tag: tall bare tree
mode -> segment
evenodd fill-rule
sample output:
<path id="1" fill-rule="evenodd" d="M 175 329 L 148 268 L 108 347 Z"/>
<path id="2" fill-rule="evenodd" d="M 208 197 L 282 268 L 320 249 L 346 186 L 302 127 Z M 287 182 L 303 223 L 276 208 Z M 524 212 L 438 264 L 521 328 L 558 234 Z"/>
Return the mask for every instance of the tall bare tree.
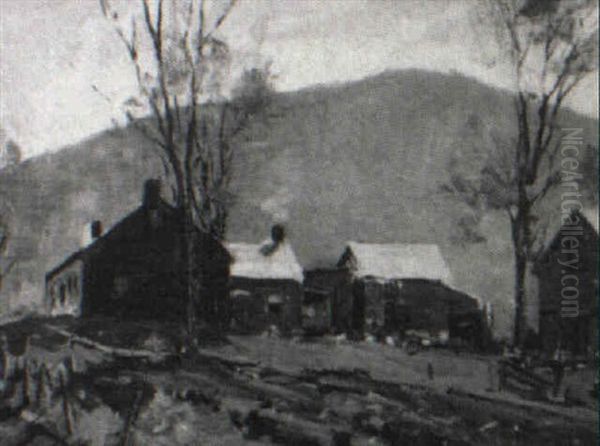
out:
<path id="1" fill-rule="evenodd" d="M 526 287 L 529 263 L 533 258 L 543 230 L 536 214 L 536 207 L 554 185 L 560 182 L 560 170 L 556 162 L 560 143 L 558 129 L 565 100 L 584 77 L 598 70 L 598 5 L 594 0 L 488 0 L 483 10 L 486 25 L 491 25 L 496 32 L 502 49 L 513 70 L 515 95 L 514 112 L 516 134 L 507 140 L 492 134 L 493 147 L 479 177 L 475 180 L 453 175 L 448 188 L 471 207 L 487 207 L 504 210 L 509 218 L 514 252 L 515 277 L 514 288 L 514 343 L 523 343 L 526 328 L 525 311 Z"/>
<path id="2" fill-rule="evenodd" d="M 2 289 L 3 281 L 8 275 L 15 264 L 15 259 L 10 259 L 7 255 L 9 236 L 10 236 L 8 223 L 0 215 L 0 292 Z"/>
<path id="3" fill-rule="evenodd" d="M 188 310 L 188 329 L 191 333 L 195 325 L 199 294 L 202 287 L 201 280 L 194 268 L 195 226 L 218 240 L 224 239 L 231 195 L 229 189 L 232 173 L 233 147 L 236 140 L 254 116 L 265 108 L 269 89 L 268 76 L 261 70 L 250 70 L 244 75 L 242 88 L 234 89 L 235 98 L 227 100 L 222 93 L 223 83 L 227 81 L 230 54 L 228 44 L 219 37 L 219 31 L 230 15 L 236 4 L 236 0 L 218 2 L 205 0 L 167 1 L 141 0 L 139 13 L 130 12 L 123 17 L 109 0 L 100 0 L 101 11 L 114 25 L 116 32 L 125 46 L 137 80 L 138 94 L 125 101 L 125 113 L 130 123 L 141 132 L 160 156 L 167 176 L 172 179 L 172 191 L 175 204 L 182 212 L 186 227 Z M 204 302 L 203 308 L 211 307 Z"/>

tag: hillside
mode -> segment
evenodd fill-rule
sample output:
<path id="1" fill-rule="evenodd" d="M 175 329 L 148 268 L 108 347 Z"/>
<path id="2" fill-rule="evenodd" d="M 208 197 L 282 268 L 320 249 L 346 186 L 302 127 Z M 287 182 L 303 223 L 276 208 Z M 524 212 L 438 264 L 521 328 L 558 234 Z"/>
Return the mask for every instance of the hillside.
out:
<path id="1" fill-rule="evenodd" d="M 294 93 L 278 94 L 271 107 L 274 117 L 267 131 L 259 125 L 249 130 L 248 141 L 237 150 L 234 186 L 236 203 L 232 211 L 228 238 L 232 241 L 258 241 L 264 238 L 273 220 L 285 220 L 291 242 L 305 268 L 330 264 L 339 256 L 345 241 L 438 243 L 454 275 L 454 286 L 495 304 L 498 333 L 507 334 L 512 294 L 512 252 L 508 223 L 503 215 L 490 213 L 477 228 L 487 239 L 479 244 L 464 243 L 458 222 L 467 212 L 463 205 L 441 193 L 439 187 L 447 181 L 450 163 L 466 175 L 479 173 L 481 155 L 489 146 L 490 131 L 506 136 L 514 134 L 511 95 L 461 76 L 412 70 L 388 73 L 344 85 L 318 87 Z M 11 252 L 19 261 L 2 292 L 3 309 L 42 300 L 44 273 L 76 248 L 85 222 L 101 218 L 106 229 L 139 203 L 142 183 L 148 177 L 161 175 L 162 169 L 156 154 L 132 128 L 109 130 L 60 151 L 31 159 L 12 169 L 0 171 L 0 200 L 8 210 L 13 233 Z M 597 204 L 597 153 L 582 153 L 584 200 Z M 597 144 L 597 122 L 568 112 L 563 115 L 564 126 L 584 128 L 586 142 Z M 546 218 L 559 219 L 560 207 L 556 197 L 548 197 Z"/>

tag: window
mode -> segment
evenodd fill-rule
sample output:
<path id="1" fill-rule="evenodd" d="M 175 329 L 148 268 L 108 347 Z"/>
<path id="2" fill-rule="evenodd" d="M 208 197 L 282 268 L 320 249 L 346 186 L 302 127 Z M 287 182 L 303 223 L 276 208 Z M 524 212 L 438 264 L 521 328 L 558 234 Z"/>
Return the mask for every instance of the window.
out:
<path id="1" fill-rule="evenodd" d="M 79 280 L 78 276 L 74 276 L 73 279 L 73 293 L 76 295 L 80 294 L 79 293 Z"/>
<path id="2" fill-rule="evenodd" d="M 270 294 L 268 297 L 268 304 L 271 305 L 280 305 L 284 303 L 284 297 L 279 294 Z"/>
<path id="3" fill-rule="evenodd" d="M 251 297 L 251 293 L 245 290 L 239 289 L 235 289 L 231 291 L 230 296 L 235 299 L 240 299 L 249 298 Z"/>
<path id="4" fill-rule="evenodd" d="M 66 285 L 63 283 L 62 282 L 60 286 L 59 297 L 61 306 L 63 306 L 65 305 L 67 289 Z"/>
<path id="5" fill-rule="evenodd" d="M 50 308 L 53 309 L 55 308 L 56 304 L 56 290 L 54 284 L 50 287 Z"/>
<path id="6" fill-rule="evenodd" d="M 69 295 L 73 296 L 74 295 L 76 294 L 76 282 L 77 280 L 75 276 L 71 275 L 68 279 L 68 289 Z"/>

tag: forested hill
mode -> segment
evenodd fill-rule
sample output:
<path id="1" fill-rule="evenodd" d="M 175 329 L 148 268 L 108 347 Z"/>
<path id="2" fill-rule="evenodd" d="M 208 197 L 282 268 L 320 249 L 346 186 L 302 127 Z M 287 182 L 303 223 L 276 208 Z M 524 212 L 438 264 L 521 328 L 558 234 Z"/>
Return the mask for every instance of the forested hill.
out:
<path id="1" fill-rule="evenodd" d="M 346 241 L 438 243 L 454 275 L 454 286 L 495 304 L 498 333 L 507 333 L 513 284 L 512 253 L 508 223 L 503 214 L 490 212 L 475 228 L 465 227 L 470 210 L 440 190 L 448 182 L 450 169 L 465 175 L 478 175 L 486 151 L 493 150 L 490 134 L 507 140 L 515 134 L 511 94 L 462 76 L 413 70 L 392 72 L 344 85 L 321 86 L 293 93 L 278 94 L 270 107 L 270 126 L 249 128 L 249 138 L 236 151 L 234 184 L 235 200 L 229 225 L 230 241 L 260 241 L 267 236 L 271 222 L 284 219 L 293 248 L 305 267 L 328 265 L 339 256 Z M 139 203 L 144 179 L 163 174 L 157 154 L 135 130 L 128 128 L 107 131 L 56 152 L 25 161 L 18 166 L 0 172 L 0 198 L 12 224 L 11 254 L 19 260 L 2 293 L 2 307 L 41 301 L 45 272 L 78 247 L 84 222 L 101 218 L 106 229 Z M 590 206 L 597 202 L 597 151 L 583 149 L 580 155 L 584 200 Z M 597 121 L 567 111 L 562 117 L 564 127 L 583 127 L 585 140 L 595 146 L 598 138 Z M 557 222 L 560 209 L 557 193 L 548 197 L 544 218 Z M 476 231 L 486 239 L 474 244 L 468 232 Z"/>

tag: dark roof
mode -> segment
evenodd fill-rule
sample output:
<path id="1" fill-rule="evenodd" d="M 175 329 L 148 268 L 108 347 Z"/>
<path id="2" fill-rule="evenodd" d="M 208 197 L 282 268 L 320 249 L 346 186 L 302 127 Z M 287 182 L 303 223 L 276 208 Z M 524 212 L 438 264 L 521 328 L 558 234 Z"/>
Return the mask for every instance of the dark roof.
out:
<path id="1" fill-rule="evenodd" d="M 88 245 L 79 249 L 69 256 L 61 263 L 46 274 L 46 278 L 50 278 L 76 260 L 85 258 L 88 253 L 105 243 L 118 228 L 135 218 L 137 213 L 143 209 L 143 205 L 140 206 L 113 225 L 110 229 Z M 163 202 L 163 206 L 173 207 Z"/>
<path id="2" fill-rule="evenodd" d="M 582 212 L 578 210 L 571 211 L 571 216 L 576 215 L 580 218 L 581 225 L 585 228 L 587 225 L 588 231 L 590 228 L 592 232 L 598 235 L 598 214 L 596 209 L 592 212 L 586 210 Z M 560 243 L 561 232 L 563 228 L 570 225 L 561 224 L 555 231 L 554 235 L 546 245 L 542 249 L 534 260 L 535 265 L 542 263 L 549 252 L 554 250 L 558 243 Z"/>
<path id="3" fill-rule="evenodd" d="M 107 231 L 88 245 L 76 251 L 65 259 L 65 260 L 46 274 L 46 279 L 50 278 L 78 259 L 84 260 L 91 253 L 112 240 L 119 229 L 125 226 L 130 222 L 135 220 L 140 212 L 143 212 L 146 207 L 142 204 L 116 223 Z M 165 211 L 176 219 L 178 214 L 177 209 L 160 198 L 159 204 L 160 208 Z M 231 256 L 227 250 L 223 247 L 223 252 L 231 262 Z M 195 227 L 197 233 L 202 234 L 207 238 L 210 236 L 202 232 L 199 228 Z"/>

